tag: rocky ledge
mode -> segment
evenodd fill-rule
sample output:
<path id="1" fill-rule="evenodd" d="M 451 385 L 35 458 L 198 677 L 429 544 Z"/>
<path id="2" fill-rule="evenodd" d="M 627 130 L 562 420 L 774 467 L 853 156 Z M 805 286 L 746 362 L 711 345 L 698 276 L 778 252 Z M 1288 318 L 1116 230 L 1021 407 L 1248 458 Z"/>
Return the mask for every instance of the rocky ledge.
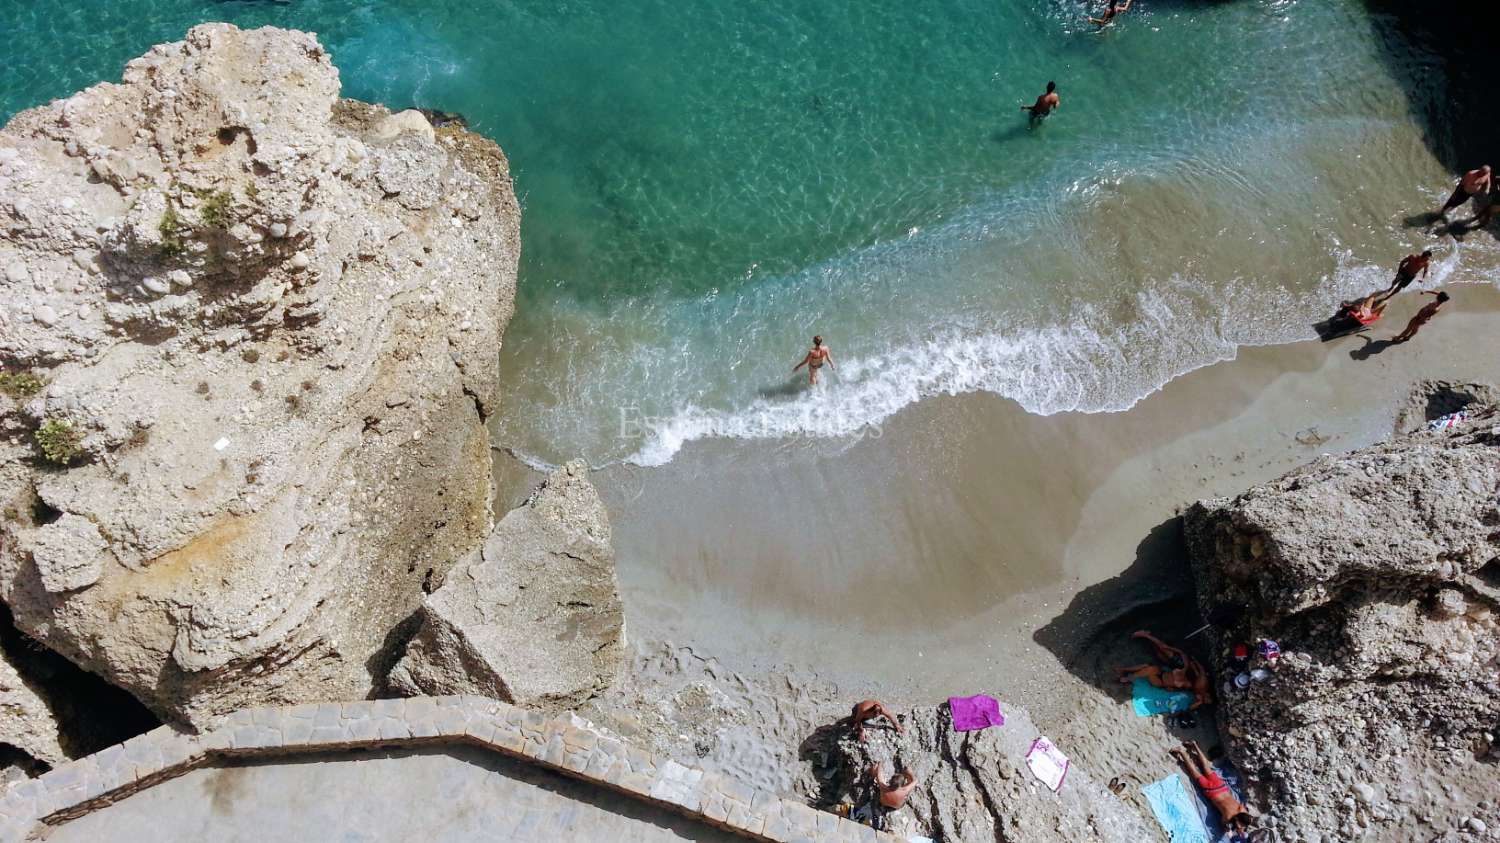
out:
<path id="1" fill-rule="evenodd" d="M 498 347 L 513 308 L 519 216 L 506 158 L 495 144 L 459 128 L 435 129 L 420 115 L 339 99 L 339 73 L 312 34 L 208 24 L 129 63 L 120 84 L 102 84 L 15 117 L 0 133 L 0 590 L 22 636 L 127 690 L 165 721 L 200 726 L 241 707 L 367 696 L 383 684 L 423 598 L 491 533 L 491 454 L 484 420 L 496 407 Z M 58 761 L 59 741 L 45 714 L 45 691 L 6 665 L 0 669 L 0 733 L 37 760 Z"/>
<path id="2" fill-rule="evenodd" d="M 1221 654 L 1238 641 L 1277 640 L 1284 654 L 1271 670 L 1243 690 L 1227 685 L 1221 695 L 1220 720 L 1232 757 L 1255 783 L 1256 800 L 1283 841 L 1384 840 L 1451 840 L 1495 827 L 1500 780 L 1493 736 L 1500 725 L 1500 622 L 1500 410 L 1475 403 L 1464 420 L 1446 429 L 1420 430 L 1348 455 L 1328 456 L 1235 498 L 1198 503 L 1185 518 L 1200 602 L 1210 617 L 1233 618 L 1220 632 Z M 1221 658 L 1218 673 L 1225 682 L 1238 670 Z"/>

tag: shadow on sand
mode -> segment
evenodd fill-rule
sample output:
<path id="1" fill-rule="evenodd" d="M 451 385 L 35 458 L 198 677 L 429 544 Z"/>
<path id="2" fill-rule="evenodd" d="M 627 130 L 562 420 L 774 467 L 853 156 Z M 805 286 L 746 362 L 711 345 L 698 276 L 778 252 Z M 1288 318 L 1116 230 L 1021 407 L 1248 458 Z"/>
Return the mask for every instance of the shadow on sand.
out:
<path id="1" fill-rule="evenodd" d="M 1359 361 L 1367 360 L 1371 357 L 1377 355 L 1398 344 L 1391 340 L 1373 340 L 1367 336 L 1363 336 L 1364 345 L 1350 351 L 1350 358 Z"/>
<path id="2" fill-rule="evenodd" d="M 1157 526 L 1138 544 L 1134 563 L 1118 576 L 1086 588 L 1075 595 L 1065 610 L 1035 632 L 1032 639 L 1052 653 L 1068 672 L 1119 702 L 1129 700 L 1128 687 L 1116 681 L 1114 667 L 1146 662 L 1150 652 L 1145 644 L 1129 639 L 1134 630 L 1147 629 L 1208 664 L 1206 644 L 1201 637 L 1181 641 L 1204 624 L 1199 615 L 1180 517 L 1174 517 Z"/>

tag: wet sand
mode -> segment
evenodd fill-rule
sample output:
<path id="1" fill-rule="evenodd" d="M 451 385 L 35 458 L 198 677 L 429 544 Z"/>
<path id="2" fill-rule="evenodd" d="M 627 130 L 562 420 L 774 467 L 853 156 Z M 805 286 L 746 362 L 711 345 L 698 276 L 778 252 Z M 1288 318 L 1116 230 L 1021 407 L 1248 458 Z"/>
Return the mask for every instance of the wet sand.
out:
<path id="1" fill-rule="evenodd" d="M 1195 371 L 1122 413 L 1033 416 L 1001 397 L 977 394 L 922 401 L 858 441 L 711 441 L 692 444 L 663 468 L 616 466 L 594 475 L 610 511 L 630 635 L 691 643 L 739 670 L 772 670 L 785 662 L 812 666 L 850 695 L 872 693 L 896 703 L 933 703 L 953 693 L 987 691 L 1028 707 L 1040 725 L 1063 735 L 1112 662 L 1131 656 L 1118 634 L 1144 624 L 1172 637 L 1196 627 L 1173 516 L 1199 498 L 1234 494 L 1324 453 L 1354 449 L 1390 435 L 1397 408 L 1418 378 L 1500 381 L 1499 292 L 1481 284 L 1451 288 L 1456 300 L 1413 341 L 1364 357 L 1362 337 L 1242 350 L 1238 359 Z M 1393 336 L 1423 301 L 1410 294 L 1395 302 L 1373 336 Z"/>

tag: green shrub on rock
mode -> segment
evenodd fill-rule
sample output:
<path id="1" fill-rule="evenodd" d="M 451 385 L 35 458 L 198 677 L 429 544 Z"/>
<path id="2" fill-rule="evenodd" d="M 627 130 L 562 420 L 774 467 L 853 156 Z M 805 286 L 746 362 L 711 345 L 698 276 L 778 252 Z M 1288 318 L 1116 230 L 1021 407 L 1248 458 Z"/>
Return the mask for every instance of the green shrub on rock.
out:
<path id="1" fill-rule="evenodd" d="M 48 419 L 42 423 L 34 434 L 36 442 L 46 460 L 52 463 L 63 466 L 72 464 L 82 453 L 81 443 L 82 435 L 68 420 Z"/>
<path id="2" fill-rule="evenodd" d="M 24 371 L 15 372 L 0 372 L 0 391 L 13 399 L 20 401 L 31 397 L 38 393 L 45 385 L 44 381 L 30 372 Z"/>

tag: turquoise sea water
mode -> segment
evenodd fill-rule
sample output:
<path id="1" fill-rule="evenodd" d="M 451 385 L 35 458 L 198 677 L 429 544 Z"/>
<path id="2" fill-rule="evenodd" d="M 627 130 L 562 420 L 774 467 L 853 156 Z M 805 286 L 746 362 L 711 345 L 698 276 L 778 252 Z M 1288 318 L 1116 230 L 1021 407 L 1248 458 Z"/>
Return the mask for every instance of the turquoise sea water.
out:
<path id="1" fill-rule="evenodd" d="M 460 111 L 509 153 L 524 207 L 521 306 L 500 353 L 507 391 L 495 431 L 501 442 L 538 461 L 661 462 L 693 438 L 853 434 L 930 394 L 989 389 L 1038 412 L 1121 410 L 1178 374 L 1232 355 L 1237 345 L 1303 338 L 1333 302 L 1385 281 L 1387 265 L 1428 236 L 1402 219 L 1440 200 L 1449 183 L 1411 115 L 1425 107 L 1396 81 L 1391 62 L 1424 62 L 1424 55 L 1392 56 L 1363 2 L 1145 0 L 1103 33 L 1080 20 L 1096 4 L 1063 0 L 792 0 L 728 3 L 717 0 L 287 0 L 124 0 L 45 3 L 0 0 L 10 56 L 0 70 L 0 116 L 118 75 L 123 62 L 207 19 L 315 30 L 332 52 L 348 97 Z M 1493 239 L 1443 247 L 1438 277 L 1459 281 L 1494 266 Z M 828 338 L 839 370 L 811 391 L 789 373 L 815 331 Z M 1064 106 L 1038 127 L 1018 112 L 1055 78 Z"/>

